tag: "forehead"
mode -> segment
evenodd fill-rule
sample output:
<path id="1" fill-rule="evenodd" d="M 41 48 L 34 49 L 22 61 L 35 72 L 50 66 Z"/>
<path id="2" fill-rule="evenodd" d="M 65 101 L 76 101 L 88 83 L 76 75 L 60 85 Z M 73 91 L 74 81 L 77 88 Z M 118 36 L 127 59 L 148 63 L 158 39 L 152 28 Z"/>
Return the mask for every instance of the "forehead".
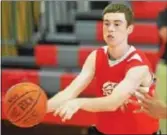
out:
<path id="1" fill-rule="evenodd" d="M 103 18 L 103 20 L 113 21 L 116 20 L 120 20 L 124 22 L 125 20 L 126 22 L 125 15 L 124 13 L 106 13 Z"/>

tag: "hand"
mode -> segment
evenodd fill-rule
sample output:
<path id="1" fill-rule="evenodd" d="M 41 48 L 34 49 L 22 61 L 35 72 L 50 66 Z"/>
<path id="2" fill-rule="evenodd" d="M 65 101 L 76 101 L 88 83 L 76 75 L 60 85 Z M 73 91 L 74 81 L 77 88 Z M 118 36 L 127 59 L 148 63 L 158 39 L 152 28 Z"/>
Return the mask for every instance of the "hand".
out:
<path id="1" fill-rule="evenodd" d="M 53 112 L 58 108 L 60 104 L 56 99 L 52 98 L 48 100 L 48 102 L 47 107 L 48 105 L 47 109 L 47 113 Z"/>
<path id="2" fill-rule="evenodd" d="M 128 100 L 126 101 L 125 101 L 123 105 L 122 104 L 120 108 L 122 112 L 126 112 L 125 111 L 127 108 L 128 102 L 129 104 Z"/>
<path id="3" fill-rule="evenodd" d="M 162 39 L 165 44 L 167 41 L 167 27 L 163 26 L 165 27 L 161 27 L 159 31 L 160 38 Z"/>
<path id="4" fill-rule="evenodd" d="M 63 90 L 48 100 L 48 106 L 47 111 L 48 113 L 53 112 L 61 105 L 67 101 L 71 99 L 72 99 L 71 93 L 70 95 L 69 92 L 64 90 Z"/>
<path id="5" fill-rule="evenodd" d="M 81 105 L 78 99 L 71 99 L 73 100 L 69 100 L 64 103 L 55 110 L 54 115 L 55 116 L 59 115 L 62 119 L 63 122 L 67 121 L 65 120 L 70 120 L 75 113 L 80 109 Z"/>
<path id="6" fill-rule="evenodd" d="M 167 117 L 166 114 L 167 116 L 167 112 L 166 108 L 167 110 L 165 103 L 164 103 L 158 99 L 158 97 L 156 93 L 151 96 L 148 94 L 142 91 L 144 90 L 141 88 L 140 87 L 139 91 L 142 96 L 137 96 L 136 94 L 137 98 L 142 102 L 140 102 L 129 100 L 129 103 L 133 103 L 132 104 L 141 106 L 142 107 L 138 110 L 135 110 L 134 113 L 139 113 L 143 112 L 146 113 L 151 116 L 155 118 L 162 118 Z"/>

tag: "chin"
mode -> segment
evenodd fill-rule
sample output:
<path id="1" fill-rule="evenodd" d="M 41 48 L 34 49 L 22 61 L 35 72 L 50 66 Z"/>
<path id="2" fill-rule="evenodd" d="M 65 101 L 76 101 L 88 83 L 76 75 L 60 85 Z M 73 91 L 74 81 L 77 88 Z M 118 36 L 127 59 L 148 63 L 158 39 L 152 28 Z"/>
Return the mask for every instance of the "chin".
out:
<path id="1" fill-rule="evenodd" d="M 113 47 L 117 46 L 117 43 L 115 42 L 107 42 L 107 44 L 109 47 Z"/>

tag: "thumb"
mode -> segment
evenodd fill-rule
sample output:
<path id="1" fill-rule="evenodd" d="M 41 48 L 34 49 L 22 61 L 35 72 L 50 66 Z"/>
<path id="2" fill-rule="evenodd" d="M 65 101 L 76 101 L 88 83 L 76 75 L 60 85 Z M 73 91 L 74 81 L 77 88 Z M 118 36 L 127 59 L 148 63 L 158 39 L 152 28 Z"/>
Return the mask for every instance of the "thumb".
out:
<path id="1" fill-rule="evenodd" d="M 150 92 L 149 91 L 149 87 L 147 87 L 139 86 L 138 91 L 143 94 Z"/>
<path id="2" fill-rule="evenodd" d="M 50 100 L 48 100 L 47 105 L 47 113 L 55 112 L 54 111 L 53 102 Z"/>
<path id="3" fill-rule="evenodd" d="M 125 112 L 125 106 L 123 104 L 120 108 L 122 112 Z"/>

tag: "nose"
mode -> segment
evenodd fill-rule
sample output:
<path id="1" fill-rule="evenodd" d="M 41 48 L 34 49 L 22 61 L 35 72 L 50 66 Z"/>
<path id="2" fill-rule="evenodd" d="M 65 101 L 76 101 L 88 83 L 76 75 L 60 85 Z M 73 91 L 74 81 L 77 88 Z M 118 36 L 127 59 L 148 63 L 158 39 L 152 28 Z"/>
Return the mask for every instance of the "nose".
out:
<path id="1" fill-rule="evenodd" d="M 111 32 L 115 31 L 115 28 L 113 24 L 110 24 L 108 28 L 108 31 Z"/>

